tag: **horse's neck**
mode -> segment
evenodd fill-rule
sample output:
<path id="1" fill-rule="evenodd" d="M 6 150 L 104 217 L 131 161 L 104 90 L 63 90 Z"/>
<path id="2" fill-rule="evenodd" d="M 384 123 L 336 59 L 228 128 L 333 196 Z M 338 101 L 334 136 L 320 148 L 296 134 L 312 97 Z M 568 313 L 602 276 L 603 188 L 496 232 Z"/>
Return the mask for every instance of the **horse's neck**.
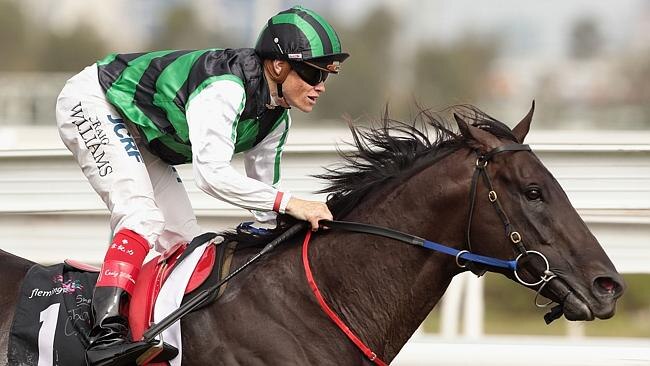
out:
<path id="1" fill-rule="evenodd" d="M 363 238 L 364 242 L 359 246 L 359 236 L 334 232 L 329 235 L 337 237 L 328 244 L 336 248 L 322 248 L 318 253 L 320 265 L 325 278 L 319 278 L 333 298 L 341 316 L 376 352 L 388 360 L 392 359 L 406 342 L 440 299 L 457 271 L 452 258 L 379 237 Z M 345 219 L 384 226 L 443 243 L 462 243 L 462 228 L 466 201 L 461 200 L 457 184 L 444 184 L 449 176 L 440 175 L 438 181 L 431 181 L 431 172 L 423 171 L 397 187 L 384 192 L 377 192 Z M 342 269 L 335 272 L 332 268 Z"/>

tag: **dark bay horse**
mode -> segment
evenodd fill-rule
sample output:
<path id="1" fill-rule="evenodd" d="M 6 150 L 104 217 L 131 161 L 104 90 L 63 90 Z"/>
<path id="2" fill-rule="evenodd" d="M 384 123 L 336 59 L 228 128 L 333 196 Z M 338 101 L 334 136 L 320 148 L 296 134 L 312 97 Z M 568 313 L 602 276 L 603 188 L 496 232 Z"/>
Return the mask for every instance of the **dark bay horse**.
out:
<path id="1" fill-rule="evenodd" d="M 330 181 L 330 205 L 337 218 L 384 226 L 461 249 L 487 256 L 510 260 L 520 255 L 511 237 L 504 234 L 504 214 L 509 218 L 508 224 L 516 229 L 527 249 L 543 253 L 556 277 L 548 282 L 541 293 L 562 306 L 563 315 L 570 320 L 606 319 L 614 315 L 616 300 L 622 295 L 624 284 L 613 264 L 570 203 L 564 191 L 534 153 L 528 150 L 511 150 L 509 146 L 521 146 L 530 128 L 533 109 L 512 130 L 472 106 L 455 108 L 459 133 L 453 132 L 446 121 L 432 113 L 424 112 L 419 115 L 420 128 L 385 119 L 383 125 L 370 129 L 352 129 L 357 151 L 347 154 L 345 164 L 320 176 Z M 321 310 L 307 284 L 301 261 L 301 238 L 294 238 L 233 279 L 222 298 L 183 319 L 183 365 L 367 365 L 372 364 L 342 333 Z M 375 236 L 331 229 L 317 233 L 312 240 L 309 256 L 316 281 L 328 303 L 341 318 L 381 359 L 390 362 L 440 299 L 454 276 L 467 269 L 458 266 L 454 257 Z M 0 361 L 5 360 L 7 333 L 20 282 L 31 262 L 0 251 L 0 307 L 3 312 L 0 322 Z M 478 165 L 484 168 L 500 204 L 496 211 L 486 184 L 480 177 L 477 184 L 472 180 Z M 237 253 L 233 269 L 255 252 L 249 249 Z M 497 151 L 487 162 L 479 157 Z M 502 271 L 507 276 L 514 279 L 512 272 Z"/>

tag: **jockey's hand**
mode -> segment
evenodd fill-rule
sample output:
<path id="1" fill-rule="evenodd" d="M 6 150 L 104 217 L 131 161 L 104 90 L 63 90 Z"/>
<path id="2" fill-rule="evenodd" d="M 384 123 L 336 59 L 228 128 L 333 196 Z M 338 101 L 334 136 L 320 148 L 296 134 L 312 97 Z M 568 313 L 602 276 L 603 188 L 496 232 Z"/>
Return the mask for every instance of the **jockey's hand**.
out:
<path id="1" fill-rule="evenodd" d="M 333 220 L 333 217 L 327 205 L 322 202 L 305 200 L 294 197 L 291 197 L 286 207 L 285 212 L 294 217 L 301 220 L 308 221 L 311 225 L 312 231 L 318 230 L 319 226 L 319 220 Z"/>

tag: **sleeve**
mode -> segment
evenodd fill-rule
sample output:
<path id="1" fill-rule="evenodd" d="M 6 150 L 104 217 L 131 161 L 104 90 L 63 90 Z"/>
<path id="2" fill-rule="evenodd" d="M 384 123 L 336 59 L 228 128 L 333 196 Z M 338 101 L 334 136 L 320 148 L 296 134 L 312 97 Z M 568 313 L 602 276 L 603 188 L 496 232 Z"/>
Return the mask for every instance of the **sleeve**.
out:
<path id="1" fill-rule="evenodd" d="M 231 165 L 237 133 L 237 122 L 244 107 L 246 99 L 244 88 L 240 80 L 233 77 L 216 81 L 210 84 L 193 97 L 188 104 L 186 113 L 192 149 L 194 178 L 198 187 L 205 192 L 214 197 L 249 210 L 269 211 L 274 210 L 280 212 L 280 204 L 283 200 L 284 194 L 269 184 L 253 178 L 245 176 L 236 171 Z"/>
<path id="2" fill-rule="evenodd" d="M 245 159 L 244 159 L 247 176 L 252 178 L 278 188 L 281 181 L 281 160 L 286 140 L 291 123 L 290 115 L 287 109 L 276 122 L 271 131 L 261 142 L 252 149 L 244 153 Z M 279 205 L 276 211 L 284 213 L 291 195 L 290 193 L 285 191 L 279 200 Z M 259 222 L 268 222 L 275 218 L 275 214 L 271 212 L 253 212 Z"/>

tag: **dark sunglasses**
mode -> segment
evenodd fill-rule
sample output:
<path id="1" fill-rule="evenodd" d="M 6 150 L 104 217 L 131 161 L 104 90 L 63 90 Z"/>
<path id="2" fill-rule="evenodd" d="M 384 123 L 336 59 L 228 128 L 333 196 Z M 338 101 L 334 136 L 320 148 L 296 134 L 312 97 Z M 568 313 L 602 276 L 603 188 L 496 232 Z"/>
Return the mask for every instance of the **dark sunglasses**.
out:
<path id="1" fill-rule="evenodd" d="M 289 62 L 292 68 L 300 77 L 304 81 L 310 85 L 315 86 L 327 79 L 329 72 L 316 68 L 302 62 Z"/>

